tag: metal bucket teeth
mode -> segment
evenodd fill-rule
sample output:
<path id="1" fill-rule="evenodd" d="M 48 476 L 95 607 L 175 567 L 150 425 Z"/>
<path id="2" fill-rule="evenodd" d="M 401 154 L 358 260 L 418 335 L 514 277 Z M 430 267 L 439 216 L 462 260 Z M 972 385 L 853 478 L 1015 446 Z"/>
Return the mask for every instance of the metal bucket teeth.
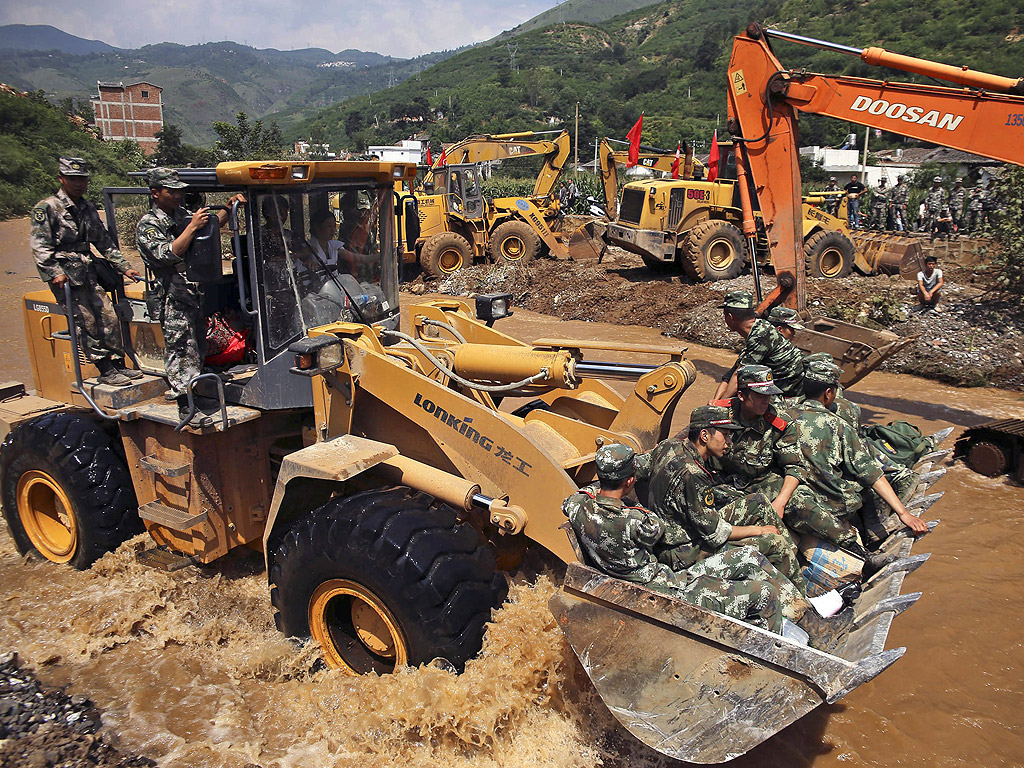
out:
<path id="1" fill-rule="evenodd" d="M 915 497 L 905 505 L 908 510 L 913 512 L 919 516 L 937 502 L 944 494 L 944 491 L 933 494 Z"/>
<path id="2" fill-rule="evenodd" d="M 933 451 L 922 456 L 920 462 L 929 461 L 933 463 L 943 460 L 949 456 L 953 449 L 942 449 L 940 450 Z"/>
<path id="3" fill-rule="evenodd" d="M 929 438 L 934 446 L 937 447 L 954 431 L 954 427 L 949 427 L 937 431 L 933 434 Z"/>
<path id="4" fill-rule="evenodd" d="M 921 473 L 916 492 L 917 495 L 922 494 L 945 475 L 947 471 L 944 467 L 940 469 Z"/>

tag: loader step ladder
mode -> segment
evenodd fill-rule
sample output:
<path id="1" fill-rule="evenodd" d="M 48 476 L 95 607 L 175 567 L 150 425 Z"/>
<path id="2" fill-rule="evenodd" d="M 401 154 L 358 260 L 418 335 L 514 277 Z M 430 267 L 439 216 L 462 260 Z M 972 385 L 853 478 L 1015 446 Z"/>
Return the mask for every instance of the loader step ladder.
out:
<path id="1" fill-rule="evenodd" d="M 190 465 L 187 463 L 181 463 L 169 462 L 158 459 L 155 455 L 143 456 L 139 461 L 140 466 L 145 470 L 169 478 L 174 478 L 184 476 L 190 472 Z"/>
<path id="2" fill-rule="evenodd" d="M 139 515 L 143 520 L 147 520 L 177 531 L 187 531 L 200 525 L 208 520 L 208 516 L 206 512 L 193 515 L 186 511 L 171 507 L 158 501 L 151 501 L 139 507 Z"/>

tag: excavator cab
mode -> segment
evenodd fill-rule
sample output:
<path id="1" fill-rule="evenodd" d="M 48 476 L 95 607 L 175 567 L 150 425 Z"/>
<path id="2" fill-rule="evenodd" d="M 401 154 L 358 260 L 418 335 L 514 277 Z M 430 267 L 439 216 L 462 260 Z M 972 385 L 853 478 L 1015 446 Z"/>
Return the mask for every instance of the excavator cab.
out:
<path id="1" fill-rule="evenodd" d="M 482 192 L 482 179 L 479 166 L 475 164 L 445 166 L 434 173 L 435 189 L 443 189 L 448 210 L 452 214 L 467 220 L 478 220 L 484 218 L 485 204 Z"/>

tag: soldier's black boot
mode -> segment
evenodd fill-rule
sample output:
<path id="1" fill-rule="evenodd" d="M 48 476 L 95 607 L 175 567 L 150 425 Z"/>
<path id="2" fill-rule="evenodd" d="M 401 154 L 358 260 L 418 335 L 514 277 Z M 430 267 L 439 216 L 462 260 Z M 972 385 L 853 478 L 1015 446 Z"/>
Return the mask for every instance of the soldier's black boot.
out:
<path id="1" fill-rule="evenodd" d="M 213 419 L 209 416 L 205 414 L 197 407 L 186 425 L 195 428 L 201 428 L 209 425 L 213 423 Z M 189 417 L 189 407 L 187 395 L 180 395 L 175 398 L 178 406 L 178 413 L 179 423 Z"/>

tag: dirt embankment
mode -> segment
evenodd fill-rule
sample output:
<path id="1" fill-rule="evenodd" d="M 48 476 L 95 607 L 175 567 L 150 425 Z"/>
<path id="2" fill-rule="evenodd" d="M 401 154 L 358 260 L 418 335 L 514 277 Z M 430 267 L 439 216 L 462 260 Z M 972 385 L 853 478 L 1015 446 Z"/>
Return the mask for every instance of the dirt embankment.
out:
<path id="1" fill-rule="evenodd" d="M 897 277 L 855 275 L 838 280 L 809 280 L 808 307 L 813 314 L 825 315 L 917 338 L 881 367 L 886 371 L 918 375 L 961 386 L 991 385 L 1024 391 L 1024 308 L 988 292 L 983 268 L 943 264 L 946 286 L 937 311 L 920 312 L 912 284 Z M 717 347 L 738 348 L 740 339 L 726 328 L 719 306 L 726 291 L 738 289 L 754 290 L 751 275 L 709 284 L 694 284 L 675 271 L 651 272 L 637 256 L 612 248 L 601 264 L 540 260 L 523 265 L 478 265 L 441 280 L 415 279 L 404 287 L 415 292 L 434 291 L 460 296 L 491 292 L 511 292 L 514 305 L 566 319 L 642 325 L 659 329 L 666 335 Z M 764 275 L 761 283 L 766 292 L 775 286 L 773 275 Z"/>

